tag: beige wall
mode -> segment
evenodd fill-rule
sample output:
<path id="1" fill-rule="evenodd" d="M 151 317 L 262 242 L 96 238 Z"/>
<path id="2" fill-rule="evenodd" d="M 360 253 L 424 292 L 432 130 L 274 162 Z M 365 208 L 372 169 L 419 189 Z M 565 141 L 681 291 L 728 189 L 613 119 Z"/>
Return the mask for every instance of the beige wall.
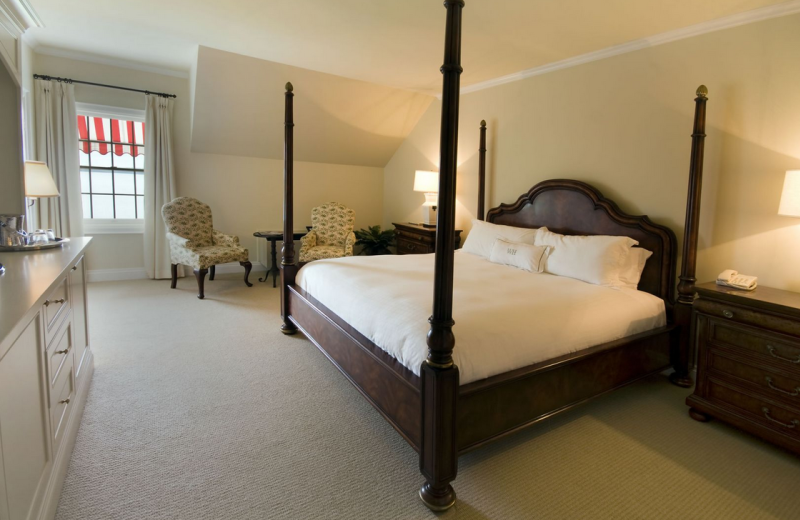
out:
<path id="1" fill-rule="evenodd" d="M 538 181 L 550 178 L 572 178 L 590 182 L 629 213 L 643 213 L 675 230 L 682 240 L 695 88 L 703 82 L 709 89 L 707 138 L 698 277 L 705 282 L 727 267 L 758 276 L 763 285 L 800 290 L 800 220 L 776 215 L 785 171 L 800 168 L 800 32 L 800 14 L 717 32 L 591 63 L 464 95 L 461 99 L 457 224 L 466 229 L 476 210 L 478 129 L 481 118 L 488 120 L 487 207 L 513 201 Z M 439 102 L 433 104 L 384 170 L 384 224 L 396 220 L 417 220 L 423 195 L 412 191 L 413 170 L 438 167 Z"/>
<path id="2" fill-rule="evenodd" d="M 282 228 L 282 161 L 277 160 L 197 153 L 191 151 L 189 87 L 189 79 L 37 54 L 34 67 L 37 73 L 166 92 L 177 94 L 173 123 L 175 162 L 178 194 L 195 197 L 209 204 L 214 212 L 215 226 L 225 232 L 239 235 L 244 246 L 250 248 L 251 260 L 256 261 L 254 231 Z M 298 229 L 310 222 L 311 207 L 333 199 L 346 204 L 357 211 L 356 227 L 363 227 L 380 222 L 383 214 L 382 195 L 383 174 L 381 168 L 313 163 L 296 163 L 295 168 L 295 217 Z M 134 235 L 98 235 L 87 254 L 87 266 L 93 270 L 143 267 L 142 236 Z M 76 101 L 129 108 L 144 108 L 144 98 L 142 94 L 75 84 Z"/>

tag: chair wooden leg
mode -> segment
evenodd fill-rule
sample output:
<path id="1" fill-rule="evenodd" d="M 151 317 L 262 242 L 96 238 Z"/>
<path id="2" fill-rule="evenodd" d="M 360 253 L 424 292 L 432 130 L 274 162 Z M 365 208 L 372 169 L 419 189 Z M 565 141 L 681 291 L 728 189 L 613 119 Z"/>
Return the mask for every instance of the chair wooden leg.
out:
<path id="1" fill-rule="evenodd" d="M 215 265 L 212 265 L 209 270 L 209 280 L 212 281 L 214 280 L 215 274 Z"/>
<path id="2" fill-rule="evenodd" d="M 249 260 L 245 262 L 240 262 L 240 265 L 244 267 L 245 269 L 244 281 L 245 283 L 248 287 L 252 287 L 253 285 L 254 284 L 250 283 L 248 279 L 252 268 L 252 264 Z"/>
<path id="3" fill-rule="evenodd" d="M 205 277 L 208 272 L 208 269 L 196 269 L 193 271 L 196 277 L 198 285 L 198 299 L 204 299 L 204 285 Z"/>
<path id="4" fill-rule="evenodd" d="M 178 272 L 178 264 L 171 264 L 171 289 L 175 289 L 177 284 Z"/>

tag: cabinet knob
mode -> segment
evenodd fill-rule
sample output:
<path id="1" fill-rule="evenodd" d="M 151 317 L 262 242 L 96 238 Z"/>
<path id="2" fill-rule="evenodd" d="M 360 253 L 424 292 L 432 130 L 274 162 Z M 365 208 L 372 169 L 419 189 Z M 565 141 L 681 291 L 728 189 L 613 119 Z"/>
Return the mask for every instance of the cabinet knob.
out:
<path id="1" fill-rule="evenodd" d="M 74 265 L 71 269 L 72 271 L 76 271 L 78 268 L 77 264 L 75 267 Z"/>
<path id="2" fill-rule="evenodd" d="M 45 306 L 49 306 L 51 304 L 61 304 L 65 303 L 66 300 L 62 298 L 63 299 L 50 300 L 46 300 L 44 303 Z"/>
<path id="3" fill-rule="evenodd" d="M 70 398 L 65 399 L 58 402 L 61 404 L 68 404 L 70 402 Z"/>
<path id="4" fill-rule="evenodd" d="M 727 309 L 723 309 L 722 313 L 724 317 L 729 319 L 733 318 L 733 312 Z"/>

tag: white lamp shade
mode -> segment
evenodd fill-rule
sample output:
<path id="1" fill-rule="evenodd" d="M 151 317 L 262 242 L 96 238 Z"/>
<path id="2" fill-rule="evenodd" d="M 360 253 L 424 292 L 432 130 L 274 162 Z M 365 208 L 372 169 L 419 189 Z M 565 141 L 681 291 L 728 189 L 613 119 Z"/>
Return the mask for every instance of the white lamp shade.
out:
<path id="1" fill-rule="evenodd" d="M 413 191 L 429 193 L 438 193 L 439 177 L 438 172 L 417 170 L 415 173 L 414 186 Z"/>
<path id="2" fill-rule="evenodd" d="M 26 161 L 24 165 L 25 189 L 25 196 L 31 198 L 54 197 L 59 196 L 59 192 L 49 169 L 44 162 L 32 161 Z"/>
<path id="3" fill-rule="evenodd" d="M 778 214 L 783 216 L 800 217 L 800 170 L 786 171 L 786 173 L 783 190 L 780 204 Z"/>

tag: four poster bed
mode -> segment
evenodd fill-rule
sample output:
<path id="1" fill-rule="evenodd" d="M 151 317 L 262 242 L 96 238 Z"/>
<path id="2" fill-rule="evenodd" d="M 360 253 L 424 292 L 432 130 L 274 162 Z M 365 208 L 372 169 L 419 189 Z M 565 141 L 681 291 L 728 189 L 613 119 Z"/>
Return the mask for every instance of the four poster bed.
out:
<path id="1" fill-rule="evenodd" d="M 445 0 L 447 11 L 441 129 L 439 202 L 435 256 L 327 260 L 308 264 L 299 272 L 292 240 L 284 243 L 281 266 L 281 292 L 282 332 L 293 335 L 299 329 L 317 346 L 420 455 L 420 470 L 426 481 L 418 495 L 432 510 L 445 510 L 455 503 L 455 492 L 450 484 L 456 477 L 458 456 L 590 399 L 672 366 L 672 382 L 689 387 L 689 323 L 693 297 L 705 120 L 706 89 L 701 85 L 696 97 L 685 236 L 678 297 L 675 301 L 676 237 L 669 228 L 653 223 L 648 217 L 628 215 L 589 184 L 572 180 L 549 180 L 537 184 L 515 202 L 488 210 L 484 220 L 486 127 L 482 121 L 480 132 L 478 220 L 520 228 L 546 228 L 565 235 L 607 235 L 632 238 L 653 254 L 646 263 L 637 289 L 616 290 L 553 275 L 516 274 L 509 268 L 497 277 L 517 277 L 494 285 L 511 289 L 532 280 L 552 286 L 544 303 L 537 288 L 522 288 L 530 297 L 530 308 L 523 297 L 483 292 L 477 308 L 464 294 L 472 263 L 479 261 L 467 253 L 454 254 L 456 163 L 460 62 L 461 0 Z M 586 344 L 586 338 L 575 339 L 568 347 L 526 358 L 524 338 L 552 338 L 552 330 L 531 326 L 523 316 L 544 313 L 568 292 L 575 297 L 560 300 L 567 312 L 590 318 L 592 310 L 611 304 L 626 306 L 624 312 L 613 309 L 601 321 L 613 322 L 613 314 L 630 316 L 627 325 L 638 322 L 642 327 L 607 333 L 609 338 Z M 328 293 L 341 293 L 349 282 L 369 288 L 375 280 L 357 274 L 366 261 L 379 278 L 401 277 L 403 288 L 391 289 L 384 301 L 369 300 L 369 312 L 350 303 L 365 298 L 360 291 L 351 291 L 346 303 Z M 286 84 L 284 237 L 293 233 L 293 88 Z M 433 310 L 424 344 L 426 307 L 419 312 L 418 287 L 430 287 L 432 270 Z M 459 345 L 454 360 L 453 309 L 454 281 L 458 295 Z M 656 302 L 657 311 L 642 317 L 641 309 Z M 375 325 L 359 321 L 363 315 L 374 315 Z M 600 324 L 587 330 L 604 338 Z M 504 363 L 504 356 L 517 356 L 516 364 Z M 333 280 L 340 280 L 340 285 L 325 289 Z M 393 327 L 409 321 L 410 329 Z M 481 308 L 490 316 L 481 322 Z M 422 266 L 416 272 L 409 262 Z"/>

